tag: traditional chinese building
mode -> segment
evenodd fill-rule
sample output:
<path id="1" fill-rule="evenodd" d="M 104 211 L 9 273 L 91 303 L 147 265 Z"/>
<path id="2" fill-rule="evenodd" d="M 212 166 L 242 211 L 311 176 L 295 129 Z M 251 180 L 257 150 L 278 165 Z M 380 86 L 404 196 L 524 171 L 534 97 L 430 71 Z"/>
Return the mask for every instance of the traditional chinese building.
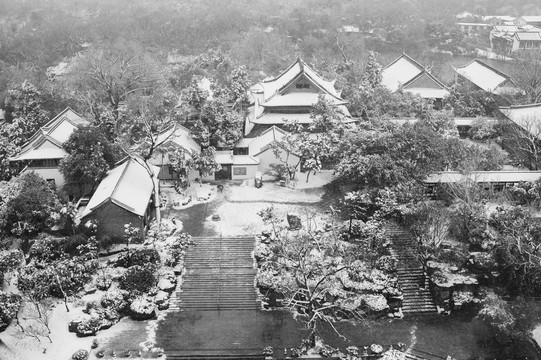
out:
<path id="1" fill-rule="evenodd" d="M 459 83 L 465 80 L 474 85 L 478 88 L 490 93 L 498 95 L 512 95 L 521 91 L 512 78 L 504 73 L 496 69 L 477 59 L 475 59 L 462 67 L 454 68 L 457 75 L 456 79 Z"/>
<path id="2" fill-rule="evenodd" d="M 153 213 L 155 183 L 143 165 L 143 161 L 132 158 L 126 158 L 124 162 L 108 172 L 106 177 L 101 181 L 97 189 L 92 196 L 81 216 L 82 223 L 92 220 L 97 222 L 99 231 L 111 237 L 122 238 L 124 234 L 124 225 L 129 224 L 140 229 L 143 238 Z M 159 169 L 150 165 L 154 174 L 158 174 Z"/>
<path id="3" fill-rule="evenodd" d="M 18 154 L 9 160 L 28 163 L 22 172 L 33 171 L 40 175 L 52 185 L 59 188 L 65 184 L 64 178 L 59 169 L 59 165 L 61 160 L 68 155 L 62 146 L 64 143 L 76 129 L 90 125 L 90 122 L 83 118 L 68 107 L 51 120 L 37 131 L 22 148 Z"/>
<path id="4" fill-rule="evenodd" d="M 425 99 L 433 100 L 437 106 L 445 96 L 449 94 L 447 87 L 439 80 L 435 77 L 421 64 L 403 52 L 403 54 L 382 69 L 382 85 L 388 88 L 391 92 L 402 91 L 416 94 Z"/>
<path id="5" fill-rule="evenodd" d="M 347 103 L 341 96 L 334 86 L 334 81 L 326 81 L 302 60 L 298 59 L 278 76 L 265 79 L 251 88 L 250 93 L 253 100 L 246 118 L 244 135 L 249 137 L 252 132 L 257 133 L 273 126 L 281 127 L 287 121 L 294 120 L 301 124 L 310 124 L 313 120 L 310 113 L 313 107 L 318 101 L 320 95 L 333 104 L 337 106 L 338 111 L 344 116 L 344 121 L 353 121 L 345 105 Z"/>

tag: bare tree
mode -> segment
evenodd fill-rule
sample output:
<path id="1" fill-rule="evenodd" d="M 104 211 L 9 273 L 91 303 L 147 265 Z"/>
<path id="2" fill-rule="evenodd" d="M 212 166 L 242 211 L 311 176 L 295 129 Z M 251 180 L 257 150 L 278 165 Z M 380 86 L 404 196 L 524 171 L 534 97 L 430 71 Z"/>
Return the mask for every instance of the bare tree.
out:
<path id="1" fill-rule="evenodd" d="M 438 256 L 439 251 L 443 242 L 447 238 L 450 222 L 450 216 L 446 209 L 423 202 L 418 204 L 416 208 L 411 212 L 405 216 L 406 224 L 417 242 L 416 256 L 425 270 L 428 261 Z"/>
<path id="2" fill-rule="evenodd" d="M 509 122 L 504 123 L 504 130 L 502 135 L 502 139 L 505 146 L 514 158 L 522 165 L 527 167 L 532 170 L 538 170 L 541 165 L 541 116 L 524 116 L 518 117 Z"/>
<path id="3" fill-rule="evenodd" d="M 516 70 L 514 76 L 516 82 L 525 92 L 528 98 L 529 103 L 537 103 L 541 101 L 541 51 L 528 50 L 517 53 L 516 60 L 517 65 L 515 68 Z"/>
<path id="4" fill-rule="evenodd" d="M 122 103 L 126 102 L 130 96 L 137 94 L 142 95 L 147 95 L 157 88 L 162 79 L 159 69 L 158 62 L 138 45 L 120 39 L 115 42 L 90 49 L 82 54 L 75 62 L 66 79 L 68 83 L 67 89 L 74 89 L 71 95 L 84 104 L 88 111 L 98 118 L 97 112 L 100 104 L 108 104 L 112 110 L 115 121 L 119 119 L 119 109 Z"/>

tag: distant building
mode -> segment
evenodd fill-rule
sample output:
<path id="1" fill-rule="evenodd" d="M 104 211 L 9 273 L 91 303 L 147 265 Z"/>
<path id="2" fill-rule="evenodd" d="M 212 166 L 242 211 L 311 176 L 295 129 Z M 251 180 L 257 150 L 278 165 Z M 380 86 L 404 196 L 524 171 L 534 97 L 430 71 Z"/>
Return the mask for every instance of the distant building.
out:
<path id="1" fill-rule="evenodd" d="M 541 27 L 541 16 L 522 16 L 520 17 L 515 19 L 514 22 L 517 26 L 522 27 L 529 25 L 537 27 Z"/>
<path id="2" fill-rule="evenodd" d="M 63 186 L 65 181 L 59 169 L 59 165 L 61 160 L 69 154 L 61 147 L 74 131 L 79 128 L 89 126 L 90 122 L 80 116 L 68 107 L 51 120 L 37 131 L 22 148 L 20 152 L 9 161 L 26 162 L 27 165 L 22 172 L 33 171 L 40 175 L 52 185 L 59 188 Z"/>
<path id="3" fill-rule="evenodd" d="M 453 68 L 456 73 L 456 81 L 460 83 L 461 82 L 466 81 L 487 92 L 499 95 L 512 95 L 521 92 L 520 88 L 519 88 L 511 77 L 496 69 L 477 59 L 474 59 L 469 63 L 461 67 Z"/>
<path id="4" fill-rule="evenodd" d="M 457 26 L 463 33 L 468 34 L 479 34 L 486 33 L 488 34 L 492 28 L 492 24 L 482 23 L 476 23 L 460 22 L 455 24 L 457 25 Z"/>
<path id="5" fill-rule="evenodd" d="M 437 198 L 439 194 L 439 188 L 445 184 L 454 184 L 466 181 L 470 181 L 479 185 L 482 189 L 489 190 L 500 191 L 513 186 L 522 182 L 533 182 L 541 179 L 541 171 L 476 171 L 466 174 L 461 173 L 457 171 L 444 171 L 432 174 L 424 181 L 425 185 L 425 194 L 432 198 Z"/>
<path id="6" fill-rule="evenodd" d="M 124 234 L 124 224 L 130 224 L 141 229 L 141 238 L 146 233 L 147 227 L 154 213 L 154 182 L 142 164 L 142 160 L 138 161 L 132 158 L 127 158 L 124 162 L 108 172 L 107 176 L 101 181 L 97 189 L 92 196 L 81 216 L 81 224 L 91 220 L 97 221 L 99 231 L 112 237 L 122 238 Z M 156 175 L 160 169 L 154 166 L 153 170 Z"/>
<path id="7" fill-rule="evenodd" d="M 406 54 L 404 53 L 382 69 L 382 85 L 388 88 L 391 92 L 402 91 L 418 95 L 425 99 L 430 99 L 434 101 L 437 106 L 445 96 L 449 94 L 448 88 L 440 81 L 432 75 L 426 68 Z"/>
<path id="8" fill-rule="evenodd" d="M 512 23 L 506 23 L 502 25 L 495 25 L 490 32 L 490 40 L 492 49 L 498 52 L 505 53 L 515 52 L 521 50 L 528 50 L 541 49 L 541 23 L 534 21 L 539 17 L 522 17 L 517 19 Z M 529 24 L 525 19 L 532 20 Z"/>
<path id="9" fill-rule="evenodd" d="M 344 25 L 337 29 L 337 31 L 341 33 L 352 34 L 360 33 L 360 28 L 352 25 Z"/>

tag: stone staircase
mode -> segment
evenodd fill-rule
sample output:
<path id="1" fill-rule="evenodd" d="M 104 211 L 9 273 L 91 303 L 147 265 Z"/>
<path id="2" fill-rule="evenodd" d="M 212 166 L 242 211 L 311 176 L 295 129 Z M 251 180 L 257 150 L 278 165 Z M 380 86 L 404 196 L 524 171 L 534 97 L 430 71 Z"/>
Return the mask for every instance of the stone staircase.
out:
<path id="1" fill-rule="evenodd" d="M 188 249 L 185 259 L 185 273 L 182 283 L 170 300 L 170 311 L 187 310 L 199 311 L 210 310 L 249 310 L 261 308 L 254 285 L 256 271 L 254 267 L 252 255 L 254 247 L 254 237 L 197 237 L 193 238 L 194 245 Z"/>
<path id="2" fill-rule="evenodd" d="M 392 256 L 398 259 L 397 274 L 398 278 L 398 282 L 403 291 L 403 305 L 402 310 L 405 315 L 426 315 L 437 314 L 437 310 L 428 286 L 428 280 L 425 275 L 421 265 L 415 254 L 416 242 L 411 235 L 396 223 L 388 223 L 385 230 L 392 241 L 391 249 L 390 251 Z"/>

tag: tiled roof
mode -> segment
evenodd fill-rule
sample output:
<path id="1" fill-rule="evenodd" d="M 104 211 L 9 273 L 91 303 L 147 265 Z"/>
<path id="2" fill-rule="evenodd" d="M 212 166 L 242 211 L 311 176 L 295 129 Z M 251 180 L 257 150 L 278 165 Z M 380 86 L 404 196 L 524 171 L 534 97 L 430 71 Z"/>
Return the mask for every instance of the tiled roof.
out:
<path id="1" fill-rule="evenodd" d="M 499 110 L 508 118 L 526 131 L 535 136 L 541 139 L 541 103 L 538 104 L 522 105 L 506 107 L 500 107 Z"/>
<path id="2" fill-rule="evenodd" d="M 302 107 L 310 107 L 316 104 L 318 100 L 320 94 L 313 92 L 292 92 L 290 93 L 277 95 L 271 98 L 267 101 L 261 105 L 265 107 L 293 107 L 297 106 Z M 328 95 L 323 95 L 327 101 L 333 104 L 337 105 L 346 103 L 346 101 L 335 98 Z"/>
<path id="3" fill-rule="evenodd" d="M 143 216 L 148 206 L 148 204 L 154 190 L 154 184 L 147 171 L 142 164 L 142 160 L 132 158 L 128 158 L 125 162 L 108 172 L 107 176 L 101 181 L 97 189 L 91 198 L 87 206 L 82 215 L 82 217 L 88 216 L 109 200 L 119 206 L 139 216 Z M 150 165 L 155 175 L 160 171 L 158 167 Z"/>
<path id="4" fill-rule="evenodd" d="M 459 172 L 451 171 L 446 172 L 441 172 L 430 175 L 425 181 L 425 183 L 454 183 L 469 179 L 479 183 L 512 183 L 526 181 L 535 181 L 541 178 L 541 171 L 476 171 L 466 175 Z"/>
<path id="5" fill-rule="evenodd" d="M 518 40 L 523 41 L 541 41 L 541 33 L 539 32 L 518 32 L 514 35 L 516 36 Z"/>
<path id="6" fill-rule="evenodd" d="M 412 93 L 417 94 L 423 98 L 428 99 L 441 99 L 447 95 L 449 95 L 449 92 L 444 84 L 428 72 L 424 71 L 403 85 L 402 88 L 405 91 Z"/>
<path id="7" fill-rule="evenodd" d="M 201 149 L 200 145 L 194 140 L 189 130 L 181 125 L 176 125 L 176 126 L 162 132 L 158 137 L 156 141 L 157 144 L 165 144 L 172 143 L 183 148 L 189 152 L 193 152 L 200 153 Z"/>
<path id="8" fill-rule="evenodd" d="M 404 84 L 408 82 L 420 74 L 424 71 L 424 67 L 405 53 L 383 68 L 382 73 L 382 85 L 386 87 L 393 92 L 399 89 Z"/>
<path id="9" fill-rule="evenodd" d="M 475 59 L 466 65 L 455 69 L 457 73 L 470 81 L 480 88 L 488 92 L 493 92 L 503 83 L 510 79 L 508 76 L 488 65 L 476 59 Z"/>
<path id="10" fill-rule="evenodd" d="M 541 16 L 521 16 L 521 18 L 525 20 L 527 22 L 541 22 Z"/>
<path id="11" fill-rule="evenodd" d="M 263 91 L 264 97 L 264 101 L 266 101 L 292 83 L 294 80 L 303 75 L 309 79 L 324 92 L 329 94 L 335 98 L 340 99 L 340 95 L 336 90 L 334 86 L 334 81 L 327 81 L 322 78 L 314 71 L 302 60 L 299 58 L 277 77 L 266 79 L 257 84 L 257 87 L 252 88 L 253 90 L 258 89 Z"/>
<path id="12" fill-rule="evenodd" d="M 87 120 L 83 118 L 68 107 L 39 129 L 22 148 L 20 153 L 9 161 L 15 161 L 31 159 L 39 159 L 52 158 L 50 157 L 42 157 L 38 154 L 44 150 L 44 156 L 50 156 L 51 152 L 40 147 L 44 142 L 48 142 L 60 149 L 62 148 L 62 144 L 66 141 L 76 128 L 90 125 L 91 123 Z M 64 151 L 62 158 L 67 154 Z M 61 152 L 56 153 L 61 155 Z"/>
<path id="13" fill-rule="evenodd" d="M 259 165 L 259 159 L 249 155 L 233 155 L 232 151 L 217 151 L 215 155 L 215 160 L 218 164 L 231 165 Z"/>

